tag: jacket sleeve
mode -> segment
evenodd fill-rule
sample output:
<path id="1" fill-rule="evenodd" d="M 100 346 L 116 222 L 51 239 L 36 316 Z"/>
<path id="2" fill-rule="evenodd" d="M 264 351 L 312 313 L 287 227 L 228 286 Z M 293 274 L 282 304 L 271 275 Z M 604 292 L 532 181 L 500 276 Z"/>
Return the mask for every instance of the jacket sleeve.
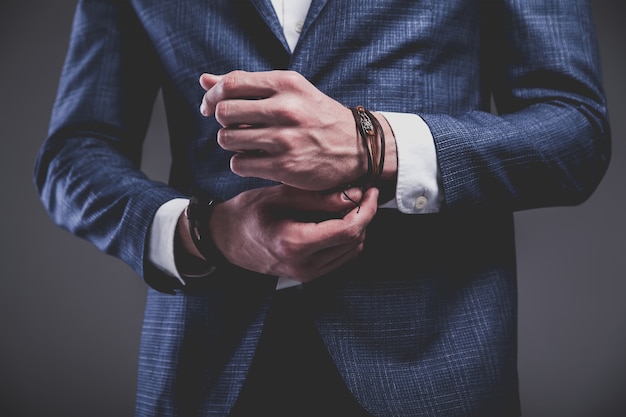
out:
<path id="1" fill-rule="evenodd" d="M 140 170 L 142 145 L 159 85 L 159 65 L 150 43 L 130 5 L 123 1 L 80 0 L 76 11 L 69 48 L 51 120 L 49 134 L 40 151 L 35 166 L 34 181 L 44 205 L 56 223 L 74 234 L 90 241 L 107 254 L 120 258 L 143 277 L 144 271 L 145 242 L 153 216 L 160 204 L 181 195 L 164 184 L 150 180 Z"/>
<path id="2" fill-rule="evenodd" d="M 582 203 L 594 191 L 604 174 L 610 158 L 610 132 L 605 99 L 602 88 L 597 45 L 590 8 L 586 0 L 486 0 L 483 12 L 484 29 L 482 33 L 483 76 L 489 83 L 498 114 L 477 111 L 458 115 L 422 114 L 434 136 L 445 199 L 445 210 L 454 210 L 471 208 L 517 210 L 558 205 L 570 205 Z"/>

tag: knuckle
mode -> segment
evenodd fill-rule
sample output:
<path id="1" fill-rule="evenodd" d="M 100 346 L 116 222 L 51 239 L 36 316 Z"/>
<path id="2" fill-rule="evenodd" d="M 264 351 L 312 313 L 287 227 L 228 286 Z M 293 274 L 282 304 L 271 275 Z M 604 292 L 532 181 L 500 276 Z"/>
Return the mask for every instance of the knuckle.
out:
<path id="1" fill-rule="evenodd" d="M 304 79 L 302 75 L 297 72 L 293 71 L 282 71 L 280 75 L 277 80 L 277 85 L 280 90 L 285 91 L 291 91 L 296 89 L 300 89 L 301 86 Z"/>
<path id="2" fill-rule="evenodd" d="M 297 113 L 295 109 L 297 107 L 287 103 L 284 105 L 276 107 L 273 111 L 273 117 L 277 120 L 279 120 L 283 122 L 288 121 L 293 121 L 297 119 Z"/>
<path id="3" fill-rule="evenodd" d="M 287 82 L 294 83 L 299 83 L 303 78 L 303 76 L 299 73 L 295 71 L 289 70 L 290 71 L 285 71 L 285 78 Z"/>
<path id="4" fill-rule="evenodd" d="M 229 73 L 225 75 L 222 79 L 222 90 L 226 93 L 233 91 L 238 85 L 242 76 L 243 76 L 243 71 L 237 70 Z"/>
<path id="5" fill-rule="evenodd" d="M 223 128 L 218 130 L 217 135 L 217 143 L 223 148 L 227 147 L 229 137 L 228 130 Z"/>
<path id="6" fill-rule="evenodd" d="M 279 239 L 276 243 L 275 251 L 276 255 L 279 259 L 286 260 L 291 260 L 294 255 L 294 245 L 292 241 L 285 239 Z"/>
<path id="7" fill-rule="evenodd" d="M 291 86 L 297 83 L 298 81 L 298 73 L 294 71 L 283 71 L 280 79 L 284 87 L 285 86 Z"/>
<path id="8" fill-rule="evenodd" d="M 230 168 L 233 173 L 239 176 L 244 177 L 246 176 L 245 165 L 244 161 L 240 156 L 239 154 L 236 154 L 231 157 L 230 162 Z"/>
<path id="9" fill-rule="evenodd" d="M 272 141 L 272 145 L 276 152 L 287 152 L 296 149 L 298 145 L 299 136 L 290 131 L 290 129 L 281 129 L 271 133 Z"/>
<path id="10" fill-rule="evenodd" d="M 347 227 L 346 228 L 343 233 L 345 241 L 347 242 L 361 242 L 364 238 L 364 234 L 362 228 L 357 225 L 351 225 Z"/>
<path id="11" fill-rule="evenodd" d="M 218 122 L 223 126 L 227 125 L 227 120 L 229 113 L 231 110 L 230 106 L 228 102 L 229 101 L 221 101 L 216 104 L 215 109 L 215 117 Z"/>

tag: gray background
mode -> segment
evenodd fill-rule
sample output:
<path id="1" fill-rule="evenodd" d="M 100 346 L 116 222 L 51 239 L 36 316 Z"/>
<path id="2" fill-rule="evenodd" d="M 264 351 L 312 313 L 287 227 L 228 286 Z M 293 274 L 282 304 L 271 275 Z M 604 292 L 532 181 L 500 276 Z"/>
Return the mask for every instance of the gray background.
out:
<path id="1" fill-rule="evenodd" d="M 0 417 L 77 416 L 132 416 L 139 336 L 145 296 L 145 285 L 122 262 L 99 253 L 93 246 L 54 226 L 39 203 L 31 179 L 34 157 L 44 137 L 70 30 L 70 23 L 75 1 L 0 0 L 0 179 L 2 186 L 0 301 Z M 606 88 L 612 115 L 614 152 L 610 170 L 594 196 L 580 207 L 535 210 L 516 214 L 519 262 L 519 367 L 523 416 L 613 417 L 626 415 L 626 255 L 625 185 L 626 153 L 624 141 L 626 112 L 625 9 L 622 1 L 596 0 L 593 4 L 600 39 Z M 157 106 L 143 167 L 152 177 L 166 179 L 168 160 L 162 108 Z"/>

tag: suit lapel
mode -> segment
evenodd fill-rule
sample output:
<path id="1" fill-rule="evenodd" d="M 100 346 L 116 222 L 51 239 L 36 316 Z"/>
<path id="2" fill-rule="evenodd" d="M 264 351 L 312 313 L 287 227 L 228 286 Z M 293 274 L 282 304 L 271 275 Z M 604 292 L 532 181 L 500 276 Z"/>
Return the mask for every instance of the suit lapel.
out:
<path id="1" fill-rule="evenodd" d="M 302 31 L 300 36 L 303 37 L 306 32 L 313 22 L 317 17 L 326 4 L 328 0 L 312 0 L 306 19 L 304 23 Z"/>
<path id="2" fill-rule="evenodd" d="M 285 50 L 289 52 L 290 49 L 284 36 L 282 27 L 270 0 L 250 0 L 265 23 L 270 29 L 274 35 L 281 43 Z M 303 36 L 329 0 L 312 0 L 300 37 Z"/>
<path id="3" fill-rule="evenodd" d="M 250 0 L 265 23 L 280 42 L 286 51 L 290 53 L 290 49 L 286 40 L 284 36 L 283 31 L 277 16 L 273 7 L 270 0 Z"/>

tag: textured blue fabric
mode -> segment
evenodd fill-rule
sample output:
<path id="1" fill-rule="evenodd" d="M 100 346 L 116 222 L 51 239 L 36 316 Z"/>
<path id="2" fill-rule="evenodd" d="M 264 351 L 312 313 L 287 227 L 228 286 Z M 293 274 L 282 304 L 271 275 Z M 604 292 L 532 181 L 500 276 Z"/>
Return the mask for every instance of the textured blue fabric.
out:
<path id="1" fill-rule="evenodd" d="M 127 263 L 150 284 L 141 346 L 137 416 L 225 416 L 234 404 L 251 363 L 276 279 L 226 267 L 210 279 L 181 290 L 143 258 L 150 221 L 161 203 L 176 197 L 202 193 L 225 200 L 244 190 L 269 185 L 267 181 L 238 177 L 229 172 L 229 155 L 216 145 L 217 122 L 200 117 L 198 107 L 203 91 L 198 84 L 200 73 L 289 69 L 300 72 L 316 86 L 347 106 L 361 104 L 373 110 L 409 112 L 421 115 L 433 132 L 445 200 L 442 214 L 409 216 L 382 209 L 368 230 L 365 252 L 358 260 L 305 287 L 308 308 L 346 384 L 363 407 L 376 416 L 502 416 L 519 414 L 516 362 L 516 286 L 512 212 L 523 209 L 580 203 L 591 194 L 603 175 L 610 157 L 609 127 L 589 6 L 585 0 L 411 0 L 313 1 L 297 47 L 291 55 L 269 0 L 79 0 L 72 36 L 47 139 L 37 159 L 34 178 L 44 204 L 56 223 Z M 169 186 L 149 180 L 137 169 L 153 102 L 160 88 L 164 97 L 171 136 L 172 164 Z M 489 112 L 492 94 L 499 114 Z"/>

